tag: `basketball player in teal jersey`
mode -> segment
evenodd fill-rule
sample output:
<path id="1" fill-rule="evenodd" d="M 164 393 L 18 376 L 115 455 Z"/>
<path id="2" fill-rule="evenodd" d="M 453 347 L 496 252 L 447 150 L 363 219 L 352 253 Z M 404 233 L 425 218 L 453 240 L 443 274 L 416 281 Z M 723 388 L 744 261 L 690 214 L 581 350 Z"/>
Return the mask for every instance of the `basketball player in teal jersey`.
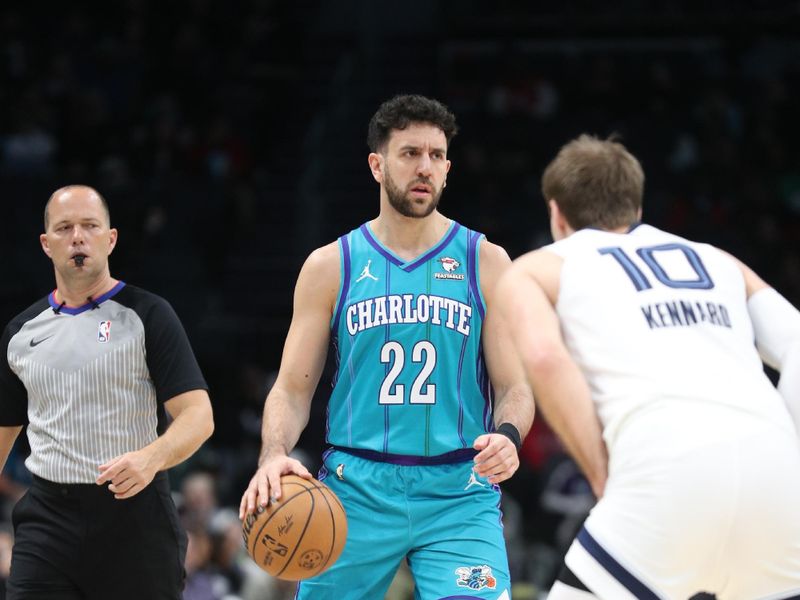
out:
<path id="1" fill-rule="evenodd" d="M 241 501 L 240 517 L 280 496 L 280 475 L 290 473 L 311 477 L 306 467 L 288 456 L 308 421 L 312 396 L 320 377 L 332 337 L 339 367 L 328 407 L 327 441 L 330 445 L 320 475 L 342 500 L 348 516 L 348 539 L 341 558 L 328 571 L 299 585 L 298 599 L 373 600 L 383 598 L 400 562 L 406 558 L 415 580 L 417 599 L 438 600 L 443 598 L 509 600 L 510 580 L 501 521 L 499 483 L 511 477 L 519 465 L 517 450 L 534 417 L 533 397 L 517 358 L 502 341 L 501 323 L 492 311 L 495 282 L 511 262 L 503 249 L 436 210 L 449 172 L 448 145 L 456 130 L 455 117 L 439 102 L 422 96 L 398 96 L 384 103 L 371 120 L 368 134 L 370 170 L 380 186 L 380 216 L 310 254 L 296 284 L 294 312 L 277 381 L 265 402 L 260 465 Z"/>

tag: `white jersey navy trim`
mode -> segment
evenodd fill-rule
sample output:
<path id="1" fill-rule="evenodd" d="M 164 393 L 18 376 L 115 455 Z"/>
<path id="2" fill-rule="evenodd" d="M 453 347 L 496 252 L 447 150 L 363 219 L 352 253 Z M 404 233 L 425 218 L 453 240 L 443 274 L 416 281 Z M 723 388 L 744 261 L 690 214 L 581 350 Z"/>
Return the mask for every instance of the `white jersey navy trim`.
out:
<path id="1" fill-rule="evenodd" d="M 588 531 L 585 527 L 581 527 L 576 539 L 596 561 L 639 600 L 661 600 L 659 596 L 615 559 L 611 554 L 607 552 L 593 536 Z"/>

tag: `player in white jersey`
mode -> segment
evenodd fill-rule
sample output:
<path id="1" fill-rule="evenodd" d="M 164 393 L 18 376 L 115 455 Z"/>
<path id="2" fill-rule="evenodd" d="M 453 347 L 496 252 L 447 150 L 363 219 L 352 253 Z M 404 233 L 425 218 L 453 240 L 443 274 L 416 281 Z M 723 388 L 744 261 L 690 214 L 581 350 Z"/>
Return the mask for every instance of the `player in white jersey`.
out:
<path id="1" fill-rule="evenodd" d="M 542 184 L 555 243 L 518 258 L 501 281 L 498 297 L 503 299 L 502 313 L 515 324 L 513 334 L 540 408 L 583 470 L 599 500 L 566 555 L 564 567 L 548 600 L 686 599 L 701 591 L 715 594 L 719 600 L 800 599 L 800 443 L 797 433 L 800 411 L 800 313 L 745 265 L 721 250 L 640 224 L 644 176 L 638 161 L 618 142 L 583 135 L 565 146 L 545 170 Z M 777 391 L 763 371 L 762 360 L 781 372 Z"/>

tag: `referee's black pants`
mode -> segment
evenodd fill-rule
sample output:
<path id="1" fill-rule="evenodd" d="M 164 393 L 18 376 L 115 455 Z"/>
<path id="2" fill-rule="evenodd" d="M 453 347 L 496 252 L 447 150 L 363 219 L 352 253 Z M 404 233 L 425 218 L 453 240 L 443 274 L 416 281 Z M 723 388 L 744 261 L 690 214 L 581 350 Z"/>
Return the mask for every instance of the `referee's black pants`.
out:
<path id="1" fill-rule="evenodd" d="M 186 535 L 179 523 L 176 508 L 171 498 L 166 474 L 161 472 L 146 489 L 131 498 L 118 501 L 106 487 L 89 484 L 58 484 L 35 477 L 32 486 L 14 508 L 12 515 L 15 535 L 10 575 L 7 586 L 7 600 L 180 600 L 185 578 L 184 563 L 187 541 Z"/>

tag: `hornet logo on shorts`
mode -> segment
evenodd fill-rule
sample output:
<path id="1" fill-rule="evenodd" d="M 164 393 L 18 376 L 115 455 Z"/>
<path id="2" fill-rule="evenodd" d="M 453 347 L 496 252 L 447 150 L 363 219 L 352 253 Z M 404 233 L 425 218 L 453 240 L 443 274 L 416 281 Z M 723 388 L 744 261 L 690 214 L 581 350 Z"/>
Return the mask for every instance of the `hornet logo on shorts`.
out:
<path id="1" fill-rule="evenodd" d="M 493 577 L 491 569 L 488 565 L 479 565 L 481 566 L 461 567 L 454 570 L 458 577 L 455 583 L 460 587 L 464 587 L 474 590 L 478 590 L 486 588 L 493 589 L 496 587 L 496 579 Z"/>
<path id="2" fill-rule="evenodd" d="M 97 342 L 101 343 L 106 343 L 110 341 L 110 336 L 111 320 L 99 322 Z"/>
<path id="3" fill-rule="evenodd" d="M 438 272 L 434 273 L 434 278 L 438 279 L 461 280 L 465 278 L 464 274 L 459 274 L 454 272 L 460 267 L 460 262 L 451 257 L 443 257 L 438 259 L 442 266 L 444 273 Z"/>

